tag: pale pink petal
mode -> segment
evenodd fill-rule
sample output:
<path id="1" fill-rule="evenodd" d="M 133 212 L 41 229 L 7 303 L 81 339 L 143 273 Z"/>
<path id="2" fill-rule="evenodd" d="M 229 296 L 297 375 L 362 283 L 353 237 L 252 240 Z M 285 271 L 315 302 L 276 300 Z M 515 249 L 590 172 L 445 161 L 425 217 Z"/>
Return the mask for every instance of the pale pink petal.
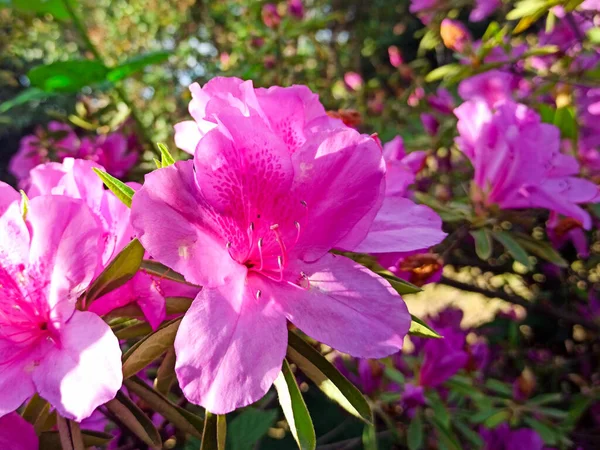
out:
<path id="1" fill-rule="evenodd" d="M 52 317 L 61 322 L 67 320 L 73 310 L 77 298 L 87 287 L 92 280 L 98 266 L 103 249 L 101 227 L 97 219 L 83 201 L 62 196 L 40 196 L 30 200 L 27 220 L 30 227 L 32 236 L 29 257 L 29 263 L 35 267 L 42 278 L 50 282 L 47 301 L 52 309 Z"/>
<path id="2" fill-rule="evenodd" d="M 60 181 L 66 174 L 66 170 L 63 164 L 55 162 L 48 162 L 48 163 L 37 165 L 30 173 L 30 182 L 27 191 L 28 198 L 32 198 L 41 195 L 47 195 L 52 194 L 52 190 L 58 185 Z"/>
<path id="3" fill-rule="evenodd" d="M 145 184 L 133 197 L 132 210 L 132 224 L 145 249 L 152 257 L 185 276 L 188 281 L 202 286 L 215 286 L 224 283 L 239 264 L 230 258 L 226 246 L 226 242 L 211 222 L 211 215 L 205 200 L 201 196 L 194 177 L 192 161 L 181 161 L 171 166 L 158 170 L 146 175 Z"/>
<path id="4" fill-rule="evenodd" d="M 20 200 L 20 196 L 18 192 L 13 188 L 9 185 L 5 183 L 0 181 L 0 215 L 2 215 L 8 208 L 10 204 L 14 201 Z"/>
<path id="5" fill-rule="evenodd" d="M 295 285 L 270 282 L 263 295 L 268 294 L 278 303 L 290 321 L 308 335 L 340 351 L 357 357 L 378 358 L 388 356 L 402 348 L 403 339 L 408 331 L 411 319 L 406 306 L 399 294 L 386 281 L 363 266 L 345 257 L 329 254 L 313 263 L 298 263 L 289 268 L 290 272 L 298 274 L 296 278 L 302 285 L 307 285 L 306 289 Z M 301 278 L 300 271 L 307 275 L 308 281 Z"/>
<path id="6" fill-rule="evenodd" d="M 35 393 L 35 388 L 32 380 L 30 371 L 33 366 L 33 355 L 29 352 L 27 348 L 18 348 L 11 342 L 0 338 L 0 417 L 13 411 L 20 407 L 25 401 Z"/>
<path id="7" fill-rule="evenodd" d="M 193 155 L 200 140 L 202 135 L 196 122 L 194 121 L 184 121 L 174 125 L 175 133 L 174 139 L 177 147 L 188 153 Z"/>
<path id="8" fill-rule="evenodd" d="M 0 448 L 7 450 L 38 450 L 39 446 L 39 440 L 32 425 L 15 412 L 0 418 Z"/>
<path id="9" fill-rule="evenodd" d="M 114 398 L 122 383 L 121 352 L 118 341 L 108 325 L 94 313 L 76 311 L 60 333 L 60 341 L 45 353 L 43 358 L 33 371 L 33 379 L 39 395 L 49 401 L 63 417 L 80 421 L 90 416 L 97 407 Z"/>
<path id="10" fill-rule="evenodd" d="M 406 198 L 396 197 L 386 197 L 381 208 L 378 213 L 366 238 L 353 250 L 362 253 L 382 253 L 405 252 L 428 248 L 441 242 L 447 234 L 442 231 L 442 221 L 438 214 L 427 206 L 416 204 Z"/>
<path id="11" fill-rule="evenodd" d="M 213 413 L 224 414 L 257 401 L 265 395 L 280 371 L 287 345 L 287 330 L 285 318 L 274 309 L 267 296 L 256 295 L 258 290 L 264 290 L 260 276 L 250 276 L 246 282 L 246 269 L 240 266 L 240 272 L 226 284 L 218 288 L 202 289 L 183 319 L 176 338 L 175 345 L 177 358 L 176 371 L 180 385 L 187 399 L 206 408 Z"/>
<path id="12" fill-rule="evenodd" d="M 12 202 L 0 217 L 0 265 L 8 269 L 20 265 L 25 265 L 28 260 L 30 241 L 30 235 L 22 215 L 19 202 Z"/>
<path id="13" fill-rule="evenodd" d="M 298 200 L 307 203 L 307 215 L 304 221 L 307 225 L 308 231 L 302 232 L 294 250 L 299 257 L 306 261 L 314 261 L 336 246 L 351 248 L 363 240 L 368 232 L 372 220 L 383 201 L 385 165 L 379 145 L 370 137 L 360 134 L 354 130 L 348 128 L 331 132 L 313 134 L 304 146 L 293 155 L 296 169 L 293 189 L 301 196 Z M 362 220 L 368 213 L 370 216 L 369 220 Z"/>

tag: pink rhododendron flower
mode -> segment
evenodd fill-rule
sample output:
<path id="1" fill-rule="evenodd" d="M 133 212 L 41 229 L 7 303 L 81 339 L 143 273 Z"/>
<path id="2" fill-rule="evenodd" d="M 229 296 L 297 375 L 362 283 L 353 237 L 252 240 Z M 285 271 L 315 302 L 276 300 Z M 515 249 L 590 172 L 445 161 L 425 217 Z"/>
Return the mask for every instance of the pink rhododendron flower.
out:
<path id="1" fill-rule="evenodd" d="M 79 139 L 72 129 L 68 125 L 55 121 L 48 122 L 47 131 L 38 126 L 35 134 L 26 136 L 21 140 L 18 152 L 14 155 L 9 164 L 9 170 L 16 179 L 25 184 L 31 170 L 39 164 L 72 155 L 79 146 Z"/>
<path id="2" fill-rule="evenodd" d="M 419 376 L 419 385 L 434 388 L 439 386 L 466 366 L 469 358 L 468 353 L 464 350 L 465 338 L 465 333 L 454 328 L 449 327 L 436 329 L 444 337 L 441 339 L 431 339 L 427 341 L 423 348 L 424 357 Z"/>
<path id="3" fill-rule="evenodd" d="M 444 0 L 411 0 L 409 10 L 412 14 L 416 14 L 421 20 L 425 25 L 429 24 L 433 18 L 437 9 L 438 9 L 440 4 Z"/>
<path id="4" fill-rule="evenodd" d="M 474 22 L 478 22 L 482 21 L 486 19 L 491 15 L 501 6 L 501 2 L 498 0 L 475 0 L 475 8 L 471 12 L 469 16 L 469 21 Z"/>
<path id="5" fill-rule="evenodd" d="M 217 121 L 215 113 L 227 106 L 235 108 L 244 116 L 255 114 L 265 115 L 274 125 L 275 130 L 285 131 L 289 124 L 279 120 L 280 108 L 299 108 L 306 112 L 304 116 L 295 118 L 294 128 L 309 129 L 326 124 L 331 127 L 343 126 L 343 121 L 329 117 L 318 99 L 317 95 L 304 86 L 293 86 L 285 90 L 284 96 L 279 88 L 266 89 L 262 88 L 254 89 L 252 81 L 246 81 L 236 78 L 215 77 L 202 88 L 197 82 L 189 86 L 192 96 L 188 109 L 194 120 L 181 122 L 175 125 L 175 142 L 177 147 L 193 155 L 200 138 L 217 125 Z M 288 141 L 295 146 L 301 145 L 304 139 L 301 133 L 297 138 L 297 143 L 292 135 L 288 137 Z M 284 104 L 277 104 L 283 100 Z"/>
<path id="6" fill-rule="evenodd" d="M 346 85 L 350 90 L 357 91 L 361 89 L 363 85 L 363 79 L 361 75 L 355 72 L 346 72 L 344 75 L 344 81 Z"/>
<path id="7" fill-rule="evenodd" d="M 387 169 L 386 178 L 386 195 L 404 197 L 409 186 L 414 183 L 417 173 L 424 167 L 427 156 L 427 152 L 423 151 L 415 151 L 410 153 L 406 153 L 403 140 L 401 136 L 397 136 L 389 142 L 383 145 L 383 154 L 386 164 Z"/>
<path id="8" fill-rule="evenodd" d="M 506 422 L 493 429 L 489 429 L 481 428 L 480 434 L 484 441 L 485 445 L 485 450 L 542 450 L 544 447 L 544 442 L 536 431 L 532 429 L 523 428 L 512 430 Z"/>
<path id="9" fill-rule="evenodd" d="M 471 161 L 475 170 L 473 195 L 474 200 L 488 206 L 495 204 L 504 209 L 544 208 L 577 220 L 588 230 L 591 226 L 591 217 L 578 204 L 596 201 L 599 189 L 594 183 L 577 177 L 579 170 L 577 160 L 560 152 L 560 132 L 555 126 L 542 123 L 538 114 L 524 105 L 511 102 L 502 103 L 495 108 L 480 100 L 466 102 L 454 111 L 458 118 L 459 136 L 456 141 L 459 147 Z"/>
<path id="10" fill-rule="evenodd" d="M 587 258 L 589 255 L 589 246 L 585 232 L 582 227 L 582 224 L 575 219 L 569 218 L 560 219 L 556 214 L 552 214 L 547 224 L 547 228 L 548 238 L 555 248 L 560 249 L 570 242 L 581 257 Z"/>
<path id="11" fill-rule="evenodd" d="M 8 450 L 39 450 L 39 440 L 32 425 L 15 412 L 0 417 L 0 448 Z"/>
<path id="12" fill-rule="evenodd" d="M 133 167 L 137 163 L 139 155 L 137 151 L 130 150 L 127 137 L 119 133 L 114 133 L 109 135 L 102 135 L 95 138 L 83 138 L 79 149 L 73 156 L 77 158 L 86 159 L 93 161 L 103 167 L 105 171 L 116 177 L 124 177 Z"/>
<path id="13" fill-rule="evenodd" d="M 262 97 L 258 103 L 250 84 L 245 84 L 245 102 L 238 97 L 241 80 L 217 80 L 222 89 L 232 88 L 212 96 L 205 109 L 213 111 L 214 127 L 199 140 L 193 160 L 180 162 L 147 175 L 144 186 L 133 196 L 132 223 L 140 240 L 152 257 L 185 276 L 187 281 L 204 286 L 183 319 L 175 343 L 177 357 L 176 372 L 185 397 L 215 413 L 224 413 L 261 399 L 279 373 L 287 344 L 287 319 L 314 338 L 338 350 L 359 357 L 381 358 L 400 349 L 411 320 L 399 295 L 379 276 L 345 257 L 327 253 L 334 248 L 369 253 L 410 251 L 425 241 L 410 224 L 403 198 L 393 198 L 386 209 L 384 200 L 385 164 L 380 149 L 374 140 L 336 122 L 324 121 L 319 126 L 307 127 L 319 108 L 312 102 L 305 102 L 306 88 L 297 87 L 268 89 L 269 101 Z"/>
<path id="14" fill-rule="evenodd" d="M 89 160 L 66 158 L 63 163 L 50 163 L 36 167 L 31 173 L 31 186 L 28 192 L 29 198 L 51 194 L 83 199 L 94 213 L 101 224 L 105 246 L 101 265 L 98 269 L 97 276 L 119 252 L 134 238 L 135 234 L 129 222 L 130 210 L 109 191 L 104 189 L 102 181 L 98 178 L 91 168 L 105 169 Z M 165 296 L 195 296 L 197 289 L 167 280 L 163 280 L 143 272 L 138 272 L 134 277 L 122 286 L 97 299 L 90 305 L 89 310 L 99 315 L 104 315 L 117 308 L 135 302 L 140 308 L 151 326 L 156 329 L 166 317 L 165 304 Z"/>
<path id="15" fill-rule="evenodd" d="M 288 0 L 288 13 L 292 16 L 297 17 L 295 18 L 302 19 L 304 16 L 304 9 L 303 0 Z"/>
<path id="16" fill-rule="evenodd" d="M 454 98 L 448 90 L 444 88 L 438 88 L 435 94 L 430 95 L 427 97 L 427 101 L 430 107 L 442 114 L 451 114 L 455 106 Z"/>
<path id="17" fill-rule="evenodd" d="M 102 232 L 96 218 L 82 201 L 62 196 L 41 196 L 30 200 L 26 220 L 22 218 L 19 202 L 11 203 L 0 219 L 0 416 L 12 412 L 36 392 L 45 399 L 64 417 L 80 421 L 90 415 L 96 407 L 114 398 L 122 383 L 121 354 L 118 341 L 107 324 L 94 313 L 75 310 L 75 303 L 93 278 L 100 261 L 102 245 Z"/>
<path id="18" fill-rule="evenodd" d="M 498 103 L 512 99 L 512 92 L 516 86 L 517 78 L 510 73 L 497 70 L 491 70 L 486 72 L 470 77 L 462 81 L 459 85 L 458 91 L 460 96 L 465 100 L 470 100 L 481 99 L 487 102 L 491 108 Z"/>
<path id="19" fill-rule="evenodd" d="M 423 127 L 427 134 L 431 136 L 436 136 L 439 128 L 439 123 L 435 116 L 431 114 L 427 113 L 422 113 L 420 116 Z"/>

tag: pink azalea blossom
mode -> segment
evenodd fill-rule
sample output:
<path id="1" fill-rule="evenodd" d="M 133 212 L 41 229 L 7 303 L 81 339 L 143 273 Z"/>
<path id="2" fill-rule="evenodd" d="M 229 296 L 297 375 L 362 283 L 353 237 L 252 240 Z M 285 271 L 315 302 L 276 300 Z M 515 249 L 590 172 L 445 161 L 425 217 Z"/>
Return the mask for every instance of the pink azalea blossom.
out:
<path id="1" fill-rule="evenodd" d="M 589 246 L 586 234 L 581 225 L 581 223 L 574 219 L 570 218 L 560 219 L 557 214 L 552 214 L 547 224 L 547 228 L 548 238 L 555 248 L 560 249 L 570 242 L 580 256 L 585 258 L 589 257 Z"/>
<path id="2" fill-rule="evenodd" d="M 104 168 L 104 170 L 116 177 L 124 177 L 133 167 L 137 163 L 139 156 L 138 151 L 132 151 L 129 147 L 128 138 L 122 134 L 118 133 L 114 133 L 109 135 L 102 135 L 95 138 L 83 138 L 79 149 L 73 156 L 77 158 L 88 159 L 95 162 Z"/>
<path id="3" fill-rule="evenodd" d="M 443 339 L 429 339 L 423 348 L 424 357 L 419 376 L 419 385 L 434 388 L 439 386 L 455 374 L 461 369 L 465 367 L 469 359 L 468 353 L 464 350 L 465 340 L 465 332 L 449 327 L 447 328 L 438 328 L 437 330 L 443 337 Z"/>
<path id="4" fill-rule="evenodd" d="M 491 70 L 486 72 L 470 77 L 462 81 L 459 85 L 458 91 L 460 96 L 465 100 L 481 99 L 485 101 L 492 107 L 496 104 L 502 102 L 512 99 L 512 93 L 516 86 L 518 79 L 513 75 L 507 72 L 496 70 Z"/>
<path id="5" fill-rule="evenodd" d="M 39 441 L 33 426 L 14 411 L 0 418 L 0 448 L 8 450 L 39 450 Z"/>
<path id="6" fill-rule="evenodd" d="M 28 192 L 30 199 L 43 194 L 62 195 L 74 198 L 83 199 L 94 213 L 102 226 L 105 249 L 97 274 L 136 236 L 129 222 L 130 210 L 108 190 L 104 189 L 102 181 L 98 178 L 91 168 L 105 168 L 87 160 L 67 158 L 61 163 L 50 163 L 36 167 L 31 173 L 31 186 Z M 197 289 L 140 272 L 122 286 L 97 299 L 90 305 L 89 310 L 99 315 L 104 315 L 117 308 L 135 302 L 141 309 L 151 326 L 156 329 L 166 317 L 165 296 L 195 296 Z"/>
<path id="7" fill-rule="evenodd" d="M 302 19 L 304 16 L 304 9 L 303 0 L 288 0 L 288 13 L 292 16 L 296 17 L 298 19 Z"/>
<path id="8" fill-rule="evenodd" d="M 318 95 L 314 94 L 306 86 L 293 86 L 282 93 L 281 88 L 255 89 L 252 82 L 234 78 L 217 77 L 210 80 L 202 89 L 197 82 L 189 86 L 192 95 L 192 99 L 188 108 L 193 120 L 181 122 L 175 125 L 175 142 L 177 147 L 193 155 L 202 136 L 218 125 L 215 113 L 226 106 L 233 107 L 245 116 L 256 114 L 262 115 L 268 114 L 267 118 L 273 125 L 275 131 L 280 133 L 286 130 L 290 125 L 294 125 L 294 130 L 302 128 L 308 131 L 312 128 L 323 125 L 327 125 L 331 127 L 343 127 L 343 121 L 329 117 L 318 99 Z M 297 117 L 295 124 L 287 124 L 279 119 L 279 112 L 277 108 L 277 102 L 284 102 L 281 107 L 302 109 L 306 114 L 302 117 Z M 294 146 L 300 146 L 305 139 L 301 132 L 297 137 L 290 136 L 286 139 Z"/>
<path id="9" fill-rule="evenodd" d="M 405 197 L 409 186 L 414 183 L 417 173 L 424 167 L 427 156 L 427 152 L 423 151 L 415 151 L 410 153 L 406 153 L 403 140 L 401 136 L 397 136 L 389 142 L 383 145 L 383 154 L 386 164 L 387 169 L 386 178 L 386 195 Z"/>
<path id="10" fill-rule="evenodd" d="M 430 95 L 427 97 L 427 101 L 430 107 L 442 114 L 451 114 L 455 106 L 454 98 L 448 90 L 444 88 L 438 88 L 435 94 Z"/>
<path id="11" fill-rule="evenodd" d="M 435 15 L 436 11 L 445 0 L 411 0 L 410 3 L 409 10 L 412 14 L 416 14 L 421 20 L 425 25 L 429 24 Z"/>
<path id="12" fill-rule="evenodd" d="M 482 21 L 486 19 L 491 15 L 501 6 L 501 2 L 498 0 L 475 0 L 475 8 L 471 12 L 469 16 L 469 21 L 474 22 L 478 22 Z"/>
<path id="13" fill-rule="evenodd" d="M 346 72 L 344 75 L 344 81 L 346 85 L 349 89 L 353 91 L 357 91 L 361 89 L 363 85 L 363 79 L 361 75 L 355 72 Z"/>
<path id="14" fill-rule="evenodd" d="M 436 136 L 439 128 L 439 123 L 437 119 L 434 115 L 427 113 L 422 113 L 420 116 L 423 127 L 427 134 L 431 136 Z"/>
<path id="15" fill-rule="evenodd" d="M 402 55 L 400 49 L 396 46 L 392 46 L 388 47 L 388 52 L 390 63 L 393 67 L 397 68 L 401 65 L 403 64 L 403 60 Z"/>
<path id="16" fill-rule="evenodd" d="M 30 200 L 26 220 L 22 216 L 19 202 L 12 202 L 0 218 L 0 285 L 3 292 L 0 296 L 0 417 L 10 413 L 36 392 L 45 399 L 64 417 L 80 421 L 90 415 L 96 407 L 114 398 L 122 383 L 121 354 L 118 341 L 108 325 L 94 313 L 75 310 L 75 303 L 93 278 L 99 264 L 102 245 L 102 232 L 97 219 L 82 201 L 62 196 L 41 196 Z"/>
<path id="17" fill-rule="evenodd" d="M 485 101 L 475 100 L 466 102 L 455 110 L 458 121 L 459 136 L 456 141 L 459 147 L 471 161 L 475 170 L 473 195 L 474 200 L 488 206 L 495 204 L 504 209 L 544 208 L 577 220 L 588 230 L 591 226 L 591 217 L 578 204 L 593 202 L 598 198 L 598 188 L 594 183 L 577 177 L 579 170 L 577 160 L 560 152 L 560 132 L 555 126 L 543 123 L 536 112 L 521 104 L 506 102 L 491 108 Z"/>
<path id="18" fill-rule="evenodd" d="M 384 279 L 347 258 L 327 253 L 334 248 L 369 253 L 410 251 L 427 240 L 406 218 L 405 198 L 393 198 L 385 207 L 385 163 L 376 141 L 338 123 L 333 128 L 328 120 L 315 127 L 307 127 L 321 107 L 306 101 L 306 88 L 269 88 L 269 101 L 257 101 L 250 84 L 245 84 L 245 101 L 239 100 L 241 80 L 219 80 L 222 89 L 232 88 L 213 95 L 207 105 L 213 112 L 214 127 L 200 139 L 192 161 L 182 161 L 147 175 L 144 186 L 133 197 L 132 223 L 142 243 L 152 257 L 185 276 L 189 282 L 204 286 L 181 322 L 175 344 L 177 356 L 176 373 L 186 398 L 218 414 L 255 402 L 265 394 L 280 371 L 287 344 L 287 319 L 312 337 L 343 352 L 359 357 L 376 358 L 386 356 L 400 349 L 411 319 L 402 300 Z"/>
<path id="19" fill-rule="evenodd" d="M 513 430 L 506 422 L 493 429 L 488 429 L 482 428 L 480 434 L 484 441 L 485 445 L 485 450 L 541 450 L 545 447 L 542 439 L 536 431 L 532 429 L 524 428 Z"/>

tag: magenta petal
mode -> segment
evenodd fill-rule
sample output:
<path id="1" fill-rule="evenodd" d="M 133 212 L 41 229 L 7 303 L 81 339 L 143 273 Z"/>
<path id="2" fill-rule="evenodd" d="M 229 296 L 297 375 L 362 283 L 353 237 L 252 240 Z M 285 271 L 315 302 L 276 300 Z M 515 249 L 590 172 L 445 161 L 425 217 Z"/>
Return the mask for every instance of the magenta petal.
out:
<path id="1" fill-rule="evenodd" d="M 87 287 L 92 280 L 100 261 L 103 248 L 102 241 L 102 231 L 97 219 L 83 201 L 61 196 L 40 196 L 30 200 L 27 219 L 32 231 L 32 237 L 29 257 L 30 263 L 36 266 L 41 276 L 50 281 L 50 286 L 47 299 L 52 311 L 53 316 L 61 322 L 67 320 L 73 310 L 77 298 Z"/>
<path id="2" fill-rule="evenodd" d="M 175 346 L 177 358 L 176 371 L 180 385 L 187 399 L 206 408 L 213 413 L 224 414 L 257 401 L 267 392 L 280 371 L 287 345 L 287 330 L 285 318 L 277 312 L 266 296 L 257 298 L 257 290 L 264 290 L 259 276 L 252 276 L 246 281 L 244 267 L 239 274 L 221 287 L 204 289 L 200 292 L 184 317 L 176 337 Z"/>
<path id="3" fill-rule="evenodd" d="M 20 197 L 19 193 L 9 185 L 5 183 L 0 181 L 0 215 L 2 215 L 8 208 L 10 204 L 14 201 L 19 201 Z"/>
<path id="4" fill-rule="evenodd" d="M 431 247 L 441 242 L 447 234 L 442 231 L 442 221 L 436 212 L 424 205 L 418 205 L 405 198 L 395 197 L 386 197 L 382 206 L 366 238 L 354 251 L 373 254 L 380 253 L 407 252 Z"/>
<path id="5" fill-rule="evenodd" d="M 0 448 L 8 450 L 38 450 L 39 446 L 39 440 L 32 425 L 16 413 L 12 413 L 0 418 Z"/>
<path id="6" fill-rule="evenodd" d="M 122 383 L 121 352 L 118 341 L 108 325 L 94 313 L 75 311 L 71 318 L 60 332 L 59 342 L 48 350 L 33 371 L 33 379 L 39 394 L 49 402 L 64 417 L 80 421 L 90 416 L 97 407 L 114 398 Z"/>
<path id="7" fill-rule="evenodd" d="M 30 376 L 30 369 L 33 365 L 33 361 L 31 356 L 27 349 L 20 349 L 11 343 L 0 338 L 0 417 L 17 409 L 30 397 L 35 393 L 35 388 Z"/>
<path id="8" fill-rule="evenodd" d="M 280 284 L 270 283 L 269 292 L 284 311 L 289 320 L 310 336 L 340 351 L 362 358 L 378 358 L 387 356 L 402 348 L 403 340 L 408 331 L 411 319 L 406 306 L 399 294 L 390 287 L 389 283 L 361 265 L 345 257 L 329 254 L 313 263 L 297 263 L 290 269 L 299 274 L 303 272 L 308 278 L 308 288 L 304 289 L 293 284 Z"/>
<path id="9" fill-rule="evenodd" d="M 8 270 L 21 264 L 25 265 L 28 260 L 30 241 L 30 235 L 24 220 L 23 220 L 19 202 L 13 202 L 0 217 L 0 266 Z"/>
<path id="10" fill-rule="evenodd" d="M 212 225 L 208 214 L 206 202 L 201 196 L 194 177 L 192 161 L 181 161 L 169 167 L 155 171 L 147 175 L 145 185 L 133 196 L 132 211 L 132 224 L 145 249 L 155 259 L 184 275 L 189 282 L 208 287 L 223 284 L 238 265 L 229 256 L 224 239 L 211 229 Z"/>

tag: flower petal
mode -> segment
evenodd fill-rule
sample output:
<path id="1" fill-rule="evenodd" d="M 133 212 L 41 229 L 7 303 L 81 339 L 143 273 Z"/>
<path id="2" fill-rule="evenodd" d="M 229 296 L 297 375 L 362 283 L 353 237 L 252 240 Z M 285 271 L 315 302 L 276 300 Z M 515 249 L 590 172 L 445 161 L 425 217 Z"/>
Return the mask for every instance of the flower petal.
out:
<path id="1" fill-rule="evenodd" d="M 30 235 L 25 222 L 23 219 L 19 203 L 15 201 L 9 205 L 4 214 L 0 215 L 0 266 L 10 272 L 16 266 L 27 263 L 30 243 Z"/>
<path id="2" fill-rule="evenodd" d="M 217 414 L 224 414 L 257 401 L 267 392 L 280 371 L 287 346 L 287 330 L 285 318 L 268 302 L 268 296 L 257 298 L 256 290 L 264 291 L 261 279 L 255 275 L 251 275 L 246 284 L 245 267 L 239 274 L 222 287 L 201 290 L 184 317 L 175 340 L 175 348 L 177 357 L 176 372 L 181 387 L 187 399 Z"/>
<path id="3" fill-rule="evenodd" d="M 214 230 L 206 201 L 202 198 L 195 181 L 192 161 L 182 161 L 170 166 L 153 172 L 147 175 L 145 184 L 133 197 L 131 218 L 133 227 L 147 252 L 157 260 L 183 275 L 187 281 L 208 287 L 223 284 L 239 264 L 231 259 L 226 248 L 226 241 Z"/>
<path id="4" fill-rule="evenodd" d="M 194 121 L 183 121 L 174 125 L 175 133 L 174 137 L 176 146 L 188 153 L 193 155 L 202 136 L 197 123 Z"/>
<path id="5" fill-rule="evenodd" d="M 118 341 L 108 325 L 96 315 L 90 312 L 76 311 L 60 333 L 59 342 L 44 354 L 43 358 L 33 372 L 33 379 L 38 392 L 44 398 L 64 417 L 80 421 L 90 416 L 97 407 L 114 398 L 122 383 L 121 352 Z"/>
<path id="6" fill-rule="evenodd" d="M 20 197 L 19 193 L 13 188 L 9 185 L 5 183 L 0 181 L 0 216 L 5 212 L 13 201 L 19 201 Z"/>
<path id="7" fill-rule="evenodd" d="M 442 231 L 442 221 L 436 212 L 424 205 L 418 205 L 405 198 L 395 197 L 386 197 L 365 240 L 354 249 L 349 249 L 362 253 L 381 254 L 385 253 L 404 252 L 426 249 L 441 242 L 447 234 Z"/>
<path id="8" fill-rule="evenodd" d="M 267 291 L 282 308 L 289 320 L 310 336 L 338 350 L 357 357 L 370 358 L 378 358 L 387 356 L 402 348 L 403 340 L 409 329 L 411 319 L 406 306 L 397 292 L 392 289 L 389 283 L 366 268 L 345 257 L 328 254 L 314 263 L 297 263 L 291 270 L 296 271 L 299 281 L 301 271 L 309 278 L 309 288 L 305 289 L 290 283 L 286 285 L 271 283 Z"/>
<path id="9" fill-rule="evenodd" d="M 31 228 L 32 236 L 29 257 L 30 264 L 36 267 L 41 277 L 49 281 L 48 302 L 52 309 L 53 316 L 61 322 L 67 320 L 73 310 L 77 297 L 89 286 L 100 262 L 103 247 L 102 242 L 102 230 L 99 221 L 83 201 L 62 196 L 40 196 L 30 200 L 27 221 Z"/>
<path id="10" fill-rule="evenodd" d="M 38 450 L 39 445 L 39 441 L 33 426 L 24 419 L 18 413 L 12 413 L 0 418 L 0 448 L 14 450 Z"/>
<path id="11" fill-rule="evenodd" d="M 35 388 L 30 375 L 27 369 L 33 365 L 31 354 L 26 350 L 20 349 L 10 342 L 0 339 L 0 417 L 17 409 L 30 397 L 35 393 Z"/>

